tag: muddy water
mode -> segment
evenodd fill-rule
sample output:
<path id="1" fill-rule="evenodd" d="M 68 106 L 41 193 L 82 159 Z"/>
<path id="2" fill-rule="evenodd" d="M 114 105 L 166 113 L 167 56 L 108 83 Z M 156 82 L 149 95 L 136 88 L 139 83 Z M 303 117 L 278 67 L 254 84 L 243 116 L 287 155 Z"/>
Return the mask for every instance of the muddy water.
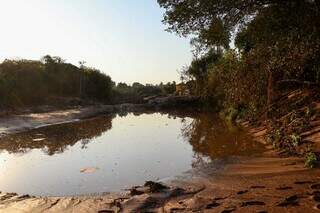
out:
<path id="1" fill-rule="evenodd" d="M 242 131 L 221 121 L 218 117 L 210 114 L 199 114 L 191 116 L 183 115 L 176 116 L 166 114 L 155 113 L 138 115 L 130 114 L 121 116 L 117 115 L 100 117 L 84 121 L 41 128 L 27 132 L 0 138 L 0 191 L 26 193 L 36 195 L 69 195 L 119 191 L 134 185 L 142 184 L 146 180 L 160 180 L 188 174 L 192 171 L 212 170 L 223 167 L 225 163 L 237 156 L 246 156 L 259 155 L 264 149 L 261 144 L 254 142 Z"/>

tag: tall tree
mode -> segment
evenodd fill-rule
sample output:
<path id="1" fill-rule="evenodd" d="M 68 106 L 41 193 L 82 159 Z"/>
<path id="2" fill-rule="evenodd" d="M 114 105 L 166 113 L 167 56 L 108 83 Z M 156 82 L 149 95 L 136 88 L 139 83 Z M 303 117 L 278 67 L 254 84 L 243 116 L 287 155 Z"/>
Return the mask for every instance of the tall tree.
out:
<path id="1" fill-rule="evenodd" d="M 192 38 L 192 44 L 201 52 L 213 49 L 226 49 L 233 37 L 236 37 L 236 44 L 243 54 L 249 57 L 257 59 L 262 63 L 258 71 L 267 73 L 267 102 L 270 106 L 273 99 L 275 80 L 278 77 L 282 78 L 289 77 L 314 76 L 315 71 L 314 66 L 319 58 L 319 51 L 316 50 L 319 45 L 320 17 L 319 18 L 320 5 L 320 0 L 158 0 L 159 5 L 165 9 L 164 19 L 163 22 L 168 26 L 167 31 L 176 33 L 181 36 L 188 36 Z"/>

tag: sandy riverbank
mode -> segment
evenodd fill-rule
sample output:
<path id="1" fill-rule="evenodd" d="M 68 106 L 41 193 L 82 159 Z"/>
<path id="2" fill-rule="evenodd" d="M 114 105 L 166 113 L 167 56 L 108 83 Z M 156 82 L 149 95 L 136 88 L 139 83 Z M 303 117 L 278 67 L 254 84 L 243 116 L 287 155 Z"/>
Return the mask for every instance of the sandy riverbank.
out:
<path id="1" fill-rule="evenodd" d="M 166 97 L 154 98 L 143 104 L 128 104 L 106 105 L 99 104 L 97 105 L 72 107 L 68 109 L 58 110 L 48 106 L 38 106 L 36 112 L 33 112 L 35 107 L 28 109 L 21 110 L 17 112 L 12 112 L 0 113 L 0 136 L 24 131 L 45 126 L 75 121 L 100 115 L 112 113 L 142 112 L 164 110 L 172 108 L 189 108 L 184 106 L 192 105 L 191 106 L 198 104 L 198 98 L 191 96 L 170 96 Z"/>
<path id="2" fill-rule="evenodd" d="M 142 111 L 148 109 L 148 105 L 121 104 L 123 105 L 97 105 L 82 107 L 75 107 L 71 109 L 63 110 L 56 110 L 47 112 L 33 113 L 12 114 L 3 116 L 0 117 L 0 136 L 29 130 L 46 126 L 77 121 L 78 120 L 95 117 L 96 116 L 110 113 L 133 112 L 137 112 Z"/>

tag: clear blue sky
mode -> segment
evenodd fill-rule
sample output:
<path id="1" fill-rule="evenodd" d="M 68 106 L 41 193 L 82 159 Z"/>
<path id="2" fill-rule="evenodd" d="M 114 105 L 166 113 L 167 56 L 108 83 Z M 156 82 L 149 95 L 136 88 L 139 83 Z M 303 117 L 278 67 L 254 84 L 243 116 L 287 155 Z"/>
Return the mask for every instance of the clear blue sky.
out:
<path id="1" fill-rule="evenodd" d="M 171 81 L 179 81 L 179 75 L 177 71 L 190 62 L 191 57 L 189 41 L 164 31 L 165 27 L 161 22 L 163 13 L 155 0 L 1 0 L 0 7 L 0 60 L 7 58 L 15 58 L 38 59 L 47 54 L 60 56 L 68 62 L 76 64 L 82 60 L 87 62 L 87 66 L 95 67 L 110 75 L 114 81 L 131 83 L 137 81 L 144 83 L 155 83 Z"/>

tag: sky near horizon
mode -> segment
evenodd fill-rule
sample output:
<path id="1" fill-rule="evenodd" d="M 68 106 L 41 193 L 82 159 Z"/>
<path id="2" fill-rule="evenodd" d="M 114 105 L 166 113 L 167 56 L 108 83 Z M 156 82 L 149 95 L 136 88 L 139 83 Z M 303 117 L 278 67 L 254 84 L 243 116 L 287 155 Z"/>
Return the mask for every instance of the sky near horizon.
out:
<path id="1" fill-rule="evenodd" d="M 143 83 L 156 83 L 172 81 L 179 81 L 179 70 L 185 65 L 190 63 L 192 56 L 188 40 L 165 31 L 165 26 L 161 23 L 163 12 L 155 0 L 25 0 L 2 0 L 0 4 L 0 25 L 1 29 L 0 40 L 0 60 L 20 58 L 36 60 L 47 54 L 61 57 L 70 63 L 77 65 L 79 61 L 86 61 L 87 66 L 94 67 L 111 76 L 114 81 L 131 83 L 137 81 Z"/>

